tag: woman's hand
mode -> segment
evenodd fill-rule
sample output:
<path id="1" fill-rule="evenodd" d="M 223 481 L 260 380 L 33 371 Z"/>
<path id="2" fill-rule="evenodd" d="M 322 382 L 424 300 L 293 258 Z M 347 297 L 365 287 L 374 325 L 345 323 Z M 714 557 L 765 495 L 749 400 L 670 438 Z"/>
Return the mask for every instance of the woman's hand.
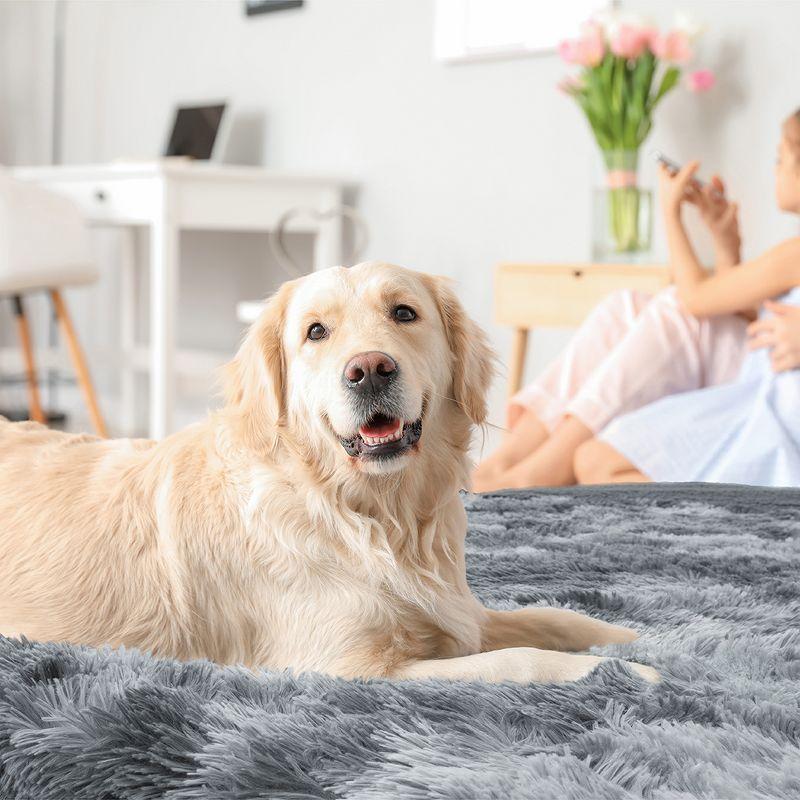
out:
<path id="1" fill-rule="evenodd" d="M 695 186 L 696 190 L 689 199 L 699 210 L 702 220 L 708 228 L 714 240 L 715 246 L 726 253 L 738 256 L 741 245 L 738 220 L 738 205 L 726 198 L 724 184 L 719 176 L 714 175 L 708 184 L 701 187 Z"/>
<path id="2" fill-rule="evenodd" d="M 757 320 L 748 326 L 749 346 L 751 350 L 767 347 L 771 348 L 770 358 L 773 371 L 780 372 L 800 368 L 800 306 L 780 304 L 773 301 L 765 301 L 764 306 L 773 316 Z"/>
<path id="3" fill-rule="evenodd" d="M 661 200 L 662 211 L 667 219 L 679 218 L 681 205 L 686 201 L 695 202 L 700 188 L 693 178 L 699 167 L 699 162 L 693 161 L 683 166 L 677 173 L 673 173 L 669 168 L 662 164 L 659 168 L 659 192 Z"/>
<path id="4" fill-rule="evenodd" d="M 686 201 L 696 206 L 714 241 L 717 268 L 728 268 L 739 263 L 741 243 L 738 221 L 738 205 L 725 198 L 725 187 L 720 177 L 715 175 L 709 183 L 701 186 L 694 177 L 700 163 L 693 160 L 676 173 L 671 172 L 666 166 L 662 165 L 659 171 L 661 200 L 666 222 L 675 222 L 680 220 L 680 207 Z"/>

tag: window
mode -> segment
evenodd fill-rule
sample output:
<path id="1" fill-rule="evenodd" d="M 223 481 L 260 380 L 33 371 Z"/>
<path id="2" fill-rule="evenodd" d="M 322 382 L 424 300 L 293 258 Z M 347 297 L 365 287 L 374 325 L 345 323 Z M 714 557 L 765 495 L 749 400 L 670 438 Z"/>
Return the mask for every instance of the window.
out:
<path id="1" fill-rule="evenodd" d="M 451 63 L 466 62 L 489 58 L 510 58 L 535 54 L 554 50 L 561 40 L 578 35 L 580 25 L 594 13 L 607 7 L 608 3 L 601 0 L 437 0 L 435 23 L 435 55 L 437 59 Z"/>

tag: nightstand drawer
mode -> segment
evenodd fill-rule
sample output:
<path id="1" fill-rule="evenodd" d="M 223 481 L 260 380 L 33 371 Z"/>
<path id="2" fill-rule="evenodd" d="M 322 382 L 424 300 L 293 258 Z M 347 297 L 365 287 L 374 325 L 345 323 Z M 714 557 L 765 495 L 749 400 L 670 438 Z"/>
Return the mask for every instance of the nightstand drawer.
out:
<path id="1" fill-rule="evenodd" d="M 612 292 L 623 288 L 655 293 L 669 284 L 668 267 L 645 265 L 582 264 L 502 264 L 497 267 L 495 282 L 495 318 L 498 323 L 518 328 L 528 328 L 536 326 L 559 327 L 571 327 L 579 324 L 599 301 Z"/>

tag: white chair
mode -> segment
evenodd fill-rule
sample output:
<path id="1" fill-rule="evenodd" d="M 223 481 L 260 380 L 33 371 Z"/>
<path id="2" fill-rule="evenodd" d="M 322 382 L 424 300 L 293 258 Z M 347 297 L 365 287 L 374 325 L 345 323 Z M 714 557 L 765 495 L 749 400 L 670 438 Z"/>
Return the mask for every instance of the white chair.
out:
<path id="1" fill-rule="evenodd" d="M 11 178 L 6 171 L 0 169 L 0 295 L 10 297 L 13 303 L 26 372 L 30 417 L 46 425 L 46 418 L 41 406 L 30 330 L 23 303 L 23 295 L 43 289 L 49 293 L 92 423 L 99 435 L 107 436 L 105 424 L 101 415 L 85 359 L 61 293 L 62 287 L 95 282 L 98 273 L 89 255 L 88 231 L 82 215 L 70 200 L 31 184 Z"/>

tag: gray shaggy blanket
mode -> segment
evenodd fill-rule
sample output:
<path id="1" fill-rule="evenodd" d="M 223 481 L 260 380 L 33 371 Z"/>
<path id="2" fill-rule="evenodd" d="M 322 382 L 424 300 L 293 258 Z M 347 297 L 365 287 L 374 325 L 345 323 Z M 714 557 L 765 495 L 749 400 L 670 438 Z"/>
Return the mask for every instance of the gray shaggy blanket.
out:
<path id="1" fill-rule="evenodd" d="M 167 798 L 174 800 L 253 798 L 498 798 L 586 798 L 799 798 L 800 790 L 800 491 L 668 485 L 508 493 L 465 499 L 469 511 L 468 564 L 470 583 L 485 604 L 508 609 L 531 603 L 567 606 L 640 629 L 640 641 L 604 651 L 655 665 L 665 678 L 659 686 L 643 685 L 615 661 L 573 685 L 493 685 L 435 682 L 343 681 L 317 675 L 251 674 L 243 669 L 157 659 L 140 653 L 0 639 L 0 797 L 4 800 Z"/>

